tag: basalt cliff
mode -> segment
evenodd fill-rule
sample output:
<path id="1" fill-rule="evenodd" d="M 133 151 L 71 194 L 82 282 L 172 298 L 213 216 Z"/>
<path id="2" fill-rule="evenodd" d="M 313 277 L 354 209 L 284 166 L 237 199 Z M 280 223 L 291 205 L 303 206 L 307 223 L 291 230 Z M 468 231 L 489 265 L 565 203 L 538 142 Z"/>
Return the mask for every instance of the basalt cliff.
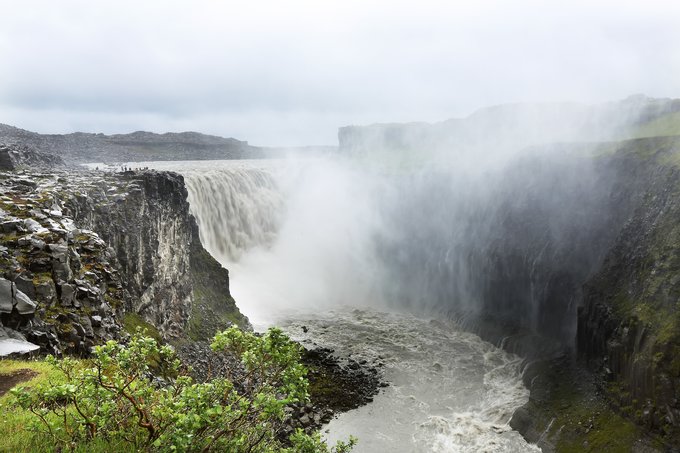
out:
<path id="1" fill-rule="evenodd" d="M 340 151 L 374 165 L 386 167 L 402 188 L 391 238 L 380 245 L 385 267 L 395 276 L 394 293 L 407 308 L 426 302 L 435 312 L 444 312 L 484 338 L 526 358 L 525 383 L 531 390 L 531 401 L 514 415 L 511 425 L 546 451 L 678 451 L 680 440 L 680 241 L 680 101 L 633 97 L 621 103 L 590 108 L 555 106 L 501 107 L 479 112 L 468 118 L 435 124 L 413 123 L 340 128 Z M 499 160 L 510 147 L 523 148 L 522 157 L 509 161 L 502 169 L 479 172 L 478 180 L 467 176 L 478 170 L 470 165 L 470 155 L 495 152 Z M 426 162 L 438 160 L 447 149 L 452 150 L 434 168 Z M 543 133 L 552 137 L 555 143 L 545 144 Z M 424 174 L 414 184 L 413 172 Z M 412 219 L 437 219 L 427 223 Z"/>
<path id="2" fill-rule="evenodd" d="M 156 336 L 171 341 L 183 338 L 206 339 L 218 329 L 234 323 L 246 327 L 249 322 L 238 311 L 229 292 L 229 274 L 201 247 L 196 222 L 190 212 L 182 177 L 172 173 L 148 171 L 115 173 L 103 173 L 74 170 L 39 171 L 30 169 L 0 174 L 1 205 L 0 270 L 2 336 L 9 349 L 31 348 L 24 340 L 40 346 L 45 352 L 87 355 L 93 346 L 111 338 L 119 338 L 139 327 L 147 328 Z"/>

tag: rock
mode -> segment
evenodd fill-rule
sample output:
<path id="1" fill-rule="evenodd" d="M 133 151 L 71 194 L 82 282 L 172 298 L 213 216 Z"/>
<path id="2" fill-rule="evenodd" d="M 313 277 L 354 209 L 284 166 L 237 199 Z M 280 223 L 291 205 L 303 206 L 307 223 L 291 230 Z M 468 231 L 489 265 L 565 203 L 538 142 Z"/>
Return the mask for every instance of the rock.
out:
<path id="1" fill-rule="evenodd" d="M 56 298 L 56 290 L 54 282 L 50 279 L 39 284 L 35 286 L 36 299 L 46 302 L 47 304 L 51 304 Z"/>
<path id="2" fill-rule="evenodd" d="M 35 299 L 36 296 L 35 287 L 33 283 L 33 280 L 24 274 L 17 277 L 14 281 L 17 289 L 27 295 L 30 299 Z"/>
<path id="3" fill-rule="evenodd" d="M 311 422 L 310 416 L 306 414 L 299 418 L 299 420 L 300 424 L 304 427 L 306 427 L 310 426 Z"/>
<path id="4" fill-rule="evenodd" d="M 100 327 L 102 323 L 102 317 L 98 315 L 95 315 L 91 317 L 91 325 L 95 327 Z"/>
<path id="5" fill-rule="evenodd" d="M 36 303 L 31 300 L 27 295 L 22 292 L 17 290 L 15 293 L 15 301 L 16 303 L 15 307 L 19 314 L 23 315 L 30 314 L 34 313 L 36 309 Z"/>
<path id="6" fill-rule="evenodd" d="M 76 290 L 74 286 L 70 284 L 62 284 L 60 288 L 61 290 L 61 304 L 65 306 L 69 306 L 73 304 L 74 299 L 75 295 L 75 290 Z"/>
<path id="7" fill-rule="evenodd" d="M 24 335 L 17 331 L 8 327 L 0 327 L 0 340 L 9 338 L 23 341 L 27 341 Z"/>
<path id="8" fill-rule="evenodd" d="M 27 230 L 33 233 L 45 233 L 49 231 L 48 229 L 43 227 L 40 223 L 35 220 L 31 218 L 29 218 L 24 220 L 24 224 Z"/>
<path id="9" fill-rule="evenodd" d="M 70 265 L 68 245 L 64 245 L 50 244 L 49 248 L 52 258 L 52 270 L 56 280 L 67 281 L 71 280 L 73 276 Z"/>
<path id="10" fill-rule="evenodd" d="M 4 233 L 8 233 L 21 230 L 23 223 L 21 220 L 17 219 L 12 219 L 14 220 L 8 220 L 1 223 L 0 224 L 0 228 Z"/>
<path id="11" fill-rule="evenodd" d="M 47 216 L 38 210 L 36 209 L 34 209 L 29 212 L 29 213 L 32 217 L 39 220 L 43 220 L 47 218 Z"/>
<path id="12" fill-rule="evenodd" d="M 94 333 L 92 324 L 90 320 L 87 316 L 82 316 L 79 320 L 79 322 L 83 330 L 83 333 L 85 337 L 94 337 Z"/>
<path id="13" fill-rule="evenodd" d="M 37 352 L 41 347 L 27 341 L 10 338 L 6 339 L 0 340 L 0 357 L 5 358 L 16 356 L 26 356 Z"/>
<path id="14" fill-rule="evenodd" d="M 33 248 L 38 250 L 42 250 L 46 247 L 46 243 L 43 241 L 37 238 L 31 238 L 31 241 L 30 241 Z"/>
<path id="15" fill-rule="evenodd" d="M 8 280 L 4 279 L 0 279 L 0 313 L 11 313 L 13 309 L 14 304 L 13 297 L 13 289 L 14 283 Z"/>
<path id="16" fill-rule="evenodd" d="M 68 259 L 68 246 L 61 244 L 50 244 L 48 248 L 51 254 L 53 259 L 60 261 L 58 262 L 66 263 Z"/>

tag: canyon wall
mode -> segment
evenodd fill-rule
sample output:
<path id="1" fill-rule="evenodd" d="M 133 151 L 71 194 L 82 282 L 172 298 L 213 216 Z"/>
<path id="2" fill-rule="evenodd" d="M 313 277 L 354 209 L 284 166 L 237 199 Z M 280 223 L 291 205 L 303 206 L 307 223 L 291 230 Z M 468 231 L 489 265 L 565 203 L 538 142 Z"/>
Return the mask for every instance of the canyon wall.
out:
<path id="1" fill-rule="evenodd" d="M 19 340 L 27 339 L 54 353 L 66 352 L 86 355 L 93 345 L 111 338 L 119 338 L 123 331 L 132 331 L 137 326 L 148 328 L 154 335 L 170 340 L 210 338 L 216 331 L 234 323 L 248 328 L 249 322 L 239 312 L 229 291 L 229 274 L 201 246 L 195 220 L 189 212 L 186 189 L 182 177 L 172 173 L 148 171 L 112 174 L 71 171 L 7 173 L 3 175 L 2 270 L 9 296 L 2 306 L 3 336 Z M 27 302 L 18 309 L 15 294 L 19 289 Z"/>

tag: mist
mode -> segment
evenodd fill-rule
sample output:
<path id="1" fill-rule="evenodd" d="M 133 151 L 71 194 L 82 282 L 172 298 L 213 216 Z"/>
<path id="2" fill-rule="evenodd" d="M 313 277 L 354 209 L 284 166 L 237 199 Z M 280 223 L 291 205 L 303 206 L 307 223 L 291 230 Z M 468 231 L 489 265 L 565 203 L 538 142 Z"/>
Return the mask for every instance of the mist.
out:
<path id="1" fill-rule="evenodd" d="M 307 313 L 347 307 L 379 309 L 453 320 L 475 331 L 486 325 L 509 325 L 519 333 L 543 335 L 570 346 L 575 336 L 577 303 L 581 284 L 600 263 L 616 232 L 617 214 L 610 203 L 617 183 L 612 171 L 597 160 L 611 140 L 630 137 L 649 112 L 663 113 L 668 105 L 632 97 L 619 103 L 587 107 L 570 104 L 510 106 L 483 110 L 470 117 L 441 124 L 389 125 L 344 128 L 340 133 L 340 150 L 315 157 L 293 155 L 281 160 L 176 164 L 154 162 L 154 167 L 179 170 L 186 178 L 191 207 L 198 220 L 203 245 L 230 271 L 232 294 L 256 326 L 270 325 L 292 312 Z"/>

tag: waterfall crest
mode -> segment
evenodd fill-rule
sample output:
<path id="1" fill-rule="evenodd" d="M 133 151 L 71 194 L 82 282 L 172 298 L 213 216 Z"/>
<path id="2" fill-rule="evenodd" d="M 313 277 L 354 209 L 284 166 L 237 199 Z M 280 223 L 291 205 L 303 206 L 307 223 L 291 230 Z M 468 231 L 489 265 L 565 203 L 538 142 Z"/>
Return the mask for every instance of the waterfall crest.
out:
<path id="1" fill-rule="evenodd" d="M 270 248 L 279 229 L 284 209 L 283 197 L 273 174 L 267 169 L 251 166 L 221 166 L 217 169 L 182 171 L 186 182 L 192 212 L 197 219 L 202 243 L 211 254 L 222 261 L 237 262 L 245 252 L 256 247 Z"/>

